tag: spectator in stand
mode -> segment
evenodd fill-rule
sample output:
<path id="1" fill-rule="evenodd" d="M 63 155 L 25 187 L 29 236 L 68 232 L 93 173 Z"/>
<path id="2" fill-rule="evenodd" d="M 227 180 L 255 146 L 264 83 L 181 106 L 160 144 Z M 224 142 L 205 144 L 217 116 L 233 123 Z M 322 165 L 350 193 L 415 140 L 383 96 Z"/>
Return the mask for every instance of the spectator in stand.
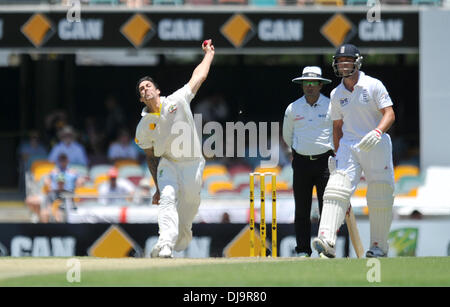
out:
<path id="1" fill-rule="evenodd" d="M 88 164 L 88 159 L 84 147 L 75 140 L 75 132 L 70 126 L 66 126 L 62 128 L 59 134 L 60 141 L 57 145 L 53 147 L 49 155 L 48 160 L 56 163 L 59 156 L 62 153 L 66 154 L 71 164 L 77 164 L 87 166 Z"/>
<path id="2" fill-rule="evenodd" d="M 46 116 L 45 121 L 46 136 L 48 143 L 51 147 L 55 146 L 58 142 L 59 136 L 59 131 L 67 125 L 68 121 L 66 112 L 62 110 L 56 110 Z"/>
<path id="3" fill-rule="evenodd" d="M 93 116 L 87 116 L 84 121 L 84 128 L 82 133 L 81 138 L 82 143 L 85 147 L 88 157 L 93 156 L 105 156 L 107 146 L 105 144 L 105 135 L 101 132 L 99 128 L 97 119 Z"/>
<path id="4" fill-rule="evenodd" d="M 112 142 L 117 135 L 120 128 L 126 126 L 126 119 L 124 115 L 125 114 L 119 104 L 115 96 L 110 95 L 105 99 L 106 116 L 105 129 L 106 135 L 106 139 L 107 143 Z"/>
<path id="5" fill-rule="evenodd" d="M 25 184 L 25 174 L 31 166 L 33 159 L 38 158 L 46 159 L 48 152 L 46 147 L 41 143 L 40 138 L 39 132 L 35 130 L 31 130 L 28 135 L 28 139 L 20 144 L 18 149 L 19 161 L 19 188 L 21 192 L 24 192 Z"/>
<path id="6" fill-rule="evenodd" d="M 212 121 L 216 121 L 222 124 L 224 124 L 229 118 L 230 113 L 228 104 L 223 96 L 219 93 L 214 93 L 208 96 L 193 106 L 193 114 L 202 114 L 202 121 L 206 123 Z"/>
<path id="7" fill-rule="evenodd" d="M 30 167 L 29 160 L 36 156 L 41 156 L 43 157 L 48 155 L 48 151 L 42 142 L 41 143 L 39 132 L 35 130 L 31 130 L 28 136 L 28 140 L 21 143 L 19 146 L 18 152 L 20 157 L 20 162 L 24 165 L 25 169 Z"/>
<path id="8" fill-rule="evenodd" d="M 41 210 L 40 222 L 44 223 L 48 223 L 52 218 L 57 222 L 63 222 L 63 217 L 61 212 L 62 206 L 64 203 L 64 193 L 70 193 L 71 191 L 66 190 L 66 179 L 64 173 L 58 173 L 55 178 L 56 184 L 56 188 L 48 193 L 46 197 L 44 202 L 45 206 Z"/>
<path id="9" fill-rule="evenodd" d="M 151 1 L 149 0 L 121 0 L 121 2 L 126 3 L 127 6 L 131 8 L 139 8 L 145 5 L 150 5 Z"/>
<path id="10" fill-rule="evenodd" d="M 118 172 L 117 168 L 113 167 L 108 173 L 109 181 L 106 182 L 100 185 L 99 189 L 99 193 L 100 203 L 104 205 L 109 205 L 122 202 L 126 199 L 131 199 L 133 195 L 134 191 L 134 185 L 128 180 L 124 178 L 118 178 Z"/>
<path id="11" fill-rule="evenodd" d="M 112 143 L 109 147 L 108 152 L 108 159 L 113 162 L 117 160 L 123 159 L 127 159 L 138 160 L 138 151 L 136 147 L 132 141 L 129 133 L 127 129 L 122 129 L 119 133 L 116 142 Z"/>
<path id="12" fill-rule="evenodd" d="M 151 205 L 153 195 L 156 191 L 156 187 L 151 187 L 151 179 L 147 177 L 145 177 L 140 180 L 139 185 L 135 193 L 134 198 L 134 202 L 139 205 Z"/>
<path id="13" fill-rule="evenodd" d="M 44 191 L 49 191 L 28 196 L 25 202 L 33 213 L 32 221 L 48 222 L 49 213 L 47 209 L 47 197 L 56 191 L 61 192 L 61 182 L 64 181 L 63 189 L 67 192 L 73 192 L 75 188 L 84 184 L 85 180 L 81 175 L 80 177 L 76 171 L 69 169 L 69 161 L 68 157 L 65 153 L 61 153 L 58 157 L 55 168 L 44 180 Z M 62 176 L 64 180 L 60 180 Z"/>

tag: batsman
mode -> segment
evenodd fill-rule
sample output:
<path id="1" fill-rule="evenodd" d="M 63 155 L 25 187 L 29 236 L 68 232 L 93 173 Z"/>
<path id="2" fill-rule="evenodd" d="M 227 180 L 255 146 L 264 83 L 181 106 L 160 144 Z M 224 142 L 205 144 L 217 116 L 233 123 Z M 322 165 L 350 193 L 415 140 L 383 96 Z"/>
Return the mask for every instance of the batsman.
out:
<path id="1" fill-rule="evenodd" d="M 370 232 L 370 248 L 366 253 L 366 257 L 386 257 L 388 253 L 388 236 L 392 221 L 392 211 L 394 199 L 394 178 L 392 152 L 392 145 L 390 136 L 386 133 L 395 121 L 395 115 L 391 98 L 382 82 L 360 71 L 363 58 L 355 45 L 345 44 L 338 48 L 333 58 L 332 66 L 336 76 L 341 77 L 342 81 L 331 93 L 331 117 L 333 121 L 333 140 L 337 156 L 329 158 L 330 177 L 324 192 L 322 214 L 319 227 L 318 237 L 313 240 L 313 247 L 323 256 L 333 259 L 336 255 L 335 247 L 337 230 L 344 221 L 346 213 L 350 205 L 350 198 L 356 189 L 363 171 L 367 182 L 367 203 L 369 210 Z"/>

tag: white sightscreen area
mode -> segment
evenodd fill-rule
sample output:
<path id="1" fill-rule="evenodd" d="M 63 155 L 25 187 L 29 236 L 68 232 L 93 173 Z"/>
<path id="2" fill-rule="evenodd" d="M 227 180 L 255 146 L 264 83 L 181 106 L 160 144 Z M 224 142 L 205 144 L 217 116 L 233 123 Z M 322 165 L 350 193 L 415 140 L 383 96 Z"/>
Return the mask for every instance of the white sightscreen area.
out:
<path id="1" fill-rule="evenodd" d="M 424 170 L 431 166 L 450 166 L 450 10 L 446 9 L 425 9 L 420 11 L 420 47 L 420 92 L 420 148 L 421 153 L 420 157 L 421 169 Z"/>

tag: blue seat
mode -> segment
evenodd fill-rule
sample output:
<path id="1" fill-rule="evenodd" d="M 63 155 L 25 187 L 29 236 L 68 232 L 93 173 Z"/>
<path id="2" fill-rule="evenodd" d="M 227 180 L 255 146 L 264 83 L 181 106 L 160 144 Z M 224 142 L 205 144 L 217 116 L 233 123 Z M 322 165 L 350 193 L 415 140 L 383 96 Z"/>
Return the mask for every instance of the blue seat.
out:
<path id="1" fill-rule="evenodd" d="M 346 3 L 346 5 L 362 5 L 366 6 L 368 2 L 368 0 L 347 0 Z"/>
<path id="2" fill-rule="evenodd" d="M 414 5 L 441 5 L 442 0 L 411 0 L 411 4 Z"/>
<path id="3" fill-rule="evenodd" d="M 278 0 L 249 0 L 248 3 L 249 5 L 260 6 L 277 6 L 278 4 Z"/>
<path id="4" fill-rule="evenodd" d="M 89 3 L 89 5 L 109 5 L 107 4 L 114 5 L 119 5 L 119 0 L 90 0 Z"/>

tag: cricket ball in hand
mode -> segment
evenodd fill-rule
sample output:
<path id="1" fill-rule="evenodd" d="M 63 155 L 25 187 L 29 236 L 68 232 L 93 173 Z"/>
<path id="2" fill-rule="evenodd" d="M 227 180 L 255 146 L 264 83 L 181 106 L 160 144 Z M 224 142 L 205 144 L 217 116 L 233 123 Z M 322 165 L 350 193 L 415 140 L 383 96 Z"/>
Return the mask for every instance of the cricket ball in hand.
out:
<path id="1" fill-rule="evenodd" d="M 208 40 L 205 40 L 203 43 L 204 48 L 206 45 L 207 47 L 208 41 Z"/>

